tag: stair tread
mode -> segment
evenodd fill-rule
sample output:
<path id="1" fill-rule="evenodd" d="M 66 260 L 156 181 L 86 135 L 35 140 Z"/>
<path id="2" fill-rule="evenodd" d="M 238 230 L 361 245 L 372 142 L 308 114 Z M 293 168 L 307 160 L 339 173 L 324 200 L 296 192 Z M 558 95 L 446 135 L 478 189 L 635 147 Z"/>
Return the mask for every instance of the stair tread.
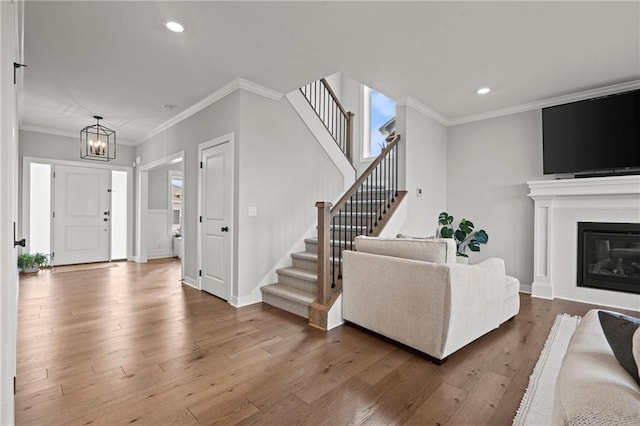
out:
<path id="1" fill-rule="evenodd" d="M 317 282 L 317 274 L 309 271 L 294 267 L 284 267 L 286 268 L 281 268 L 276 271 L 276 273 L 293 277 L 308 281 Z"/>
<path id="2" fill-rule="evenodd" d="M 291 253 L 291 257 L 294 258 L 313 261 L 317 260 L 317 253 L 315 253 L 305 252 L 307 251 L 303 252 Z"/>
<path id="3" fill-rule="evenodd" d="M 291 256 L 293 258 L 312 261 L 317 261 L 318 255 L 317 253 L 303 252 L 299 252 L 297 253 L 292 253 Z M 330 260 L 334 262 L 337 262 L 337 260 L 334 256 L 330 256 Z"/>
<path id="4" fill-rule="evenodd" d="M 270 293 L 270 294 L 284 298 L 291 301 L 308 304 L 313 303 L 316 299 L 316 294 L 309 292 L 293 287 L 277 283 L 266 285 L 260 289 L 264 292 Z"/>

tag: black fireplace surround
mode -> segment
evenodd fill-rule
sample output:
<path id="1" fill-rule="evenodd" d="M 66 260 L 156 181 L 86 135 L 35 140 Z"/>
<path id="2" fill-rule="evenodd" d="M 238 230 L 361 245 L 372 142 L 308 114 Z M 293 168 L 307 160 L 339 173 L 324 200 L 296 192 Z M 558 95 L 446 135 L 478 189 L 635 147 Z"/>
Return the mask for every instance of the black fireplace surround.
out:
<path id="1" fill-rule="evenodd" d="M 578 222 L 578 249 L 577 286 L 640 294 L 640 223 L 614 223 L 592 222 Z"/>

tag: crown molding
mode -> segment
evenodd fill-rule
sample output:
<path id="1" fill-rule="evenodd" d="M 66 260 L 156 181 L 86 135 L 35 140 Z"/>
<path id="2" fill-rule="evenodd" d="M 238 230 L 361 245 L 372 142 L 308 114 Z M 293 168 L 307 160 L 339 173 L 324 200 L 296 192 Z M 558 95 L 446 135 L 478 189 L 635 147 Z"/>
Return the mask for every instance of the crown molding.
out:
<path id="1" fill-rule="evenodd" d="M 135 143 L 136 146 L 143 143 L 151 138 L 193 115 L 237 90 L 242 89 L 263 97 L 276 101 L 282 98 L 283 94 L 274 90 L 242 78 L 235 78 L 234 80 L 202 99 L 193 105 L 151 130 Z"/>
<path id="2" fill-rule="evenodd" d="M 433 119 L 443 125 L 447 127 L 450 125 L 450 122 L 445 116 L 430 108 L 414 98 L 408 96 L 404 105 L 408 106 L 426 116 Z"/>
<path id="3" fill-rule="evenodd" d="M 39 126 L 29 125 L 20 125 L 19 128 L 20 131 L 26 131 L 39 133 L 58 136 L 70 138 L 74 139 L 79 141 L 80 132 L 70 132 L 58 129 L 51 128 Z M 133 146 L 133 144 L 130 140 L 118 138 L 116 139 L 117 145 Z"/>
<path id="4" fill-rule="evenodd" d="M 450 120 L 448 126 L 452 126 L 477 121 L 528 111 L 573 102 L 599 97 L 636 89 L 640 89 L 640 80 L 635 80 L 618 84 L 556 97 L 545 99 L 511 107 L 499 109 L 478 114 L 471 115 Z"/>

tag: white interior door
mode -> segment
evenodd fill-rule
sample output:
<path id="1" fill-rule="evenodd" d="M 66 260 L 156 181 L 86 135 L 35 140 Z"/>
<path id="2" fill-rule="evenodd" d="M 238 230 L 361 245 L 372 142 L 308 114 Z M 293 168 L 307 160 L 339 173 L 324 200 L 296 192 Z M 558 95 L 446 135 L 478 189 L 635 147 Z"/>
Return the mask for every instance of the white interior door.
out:
<path id="1" fill-rule="evenodd" d="M 57 265 L 109 261 L 110 214 L 110 196 L 109 192 L 110 176 L 110 170 L 72 166 L 56 165 L 54 169 L 54 192 L 53 243 L 54 251 L 53 264 Z"/>
<path id="2" fill-rule="evenodd" d="M 0 242 L 0 314 L 0 424 L 14 424 L 14 388 L 16 372 L 16 348 L 18 281 L 16 259 L 19 252 L 13 241 L 21 239 L 17 222 L 18 154 L 17 136 L 18 132 L 18 104 L 22 81 L 22 72 L 18 71 L 14 82 L 14 64 L 21 62 L 22 52 L 19 46 L 18 2 L 0 2 L 0 172 Z"/>
<path id="3" fill-rule="evenodd" d="M 230 298 L 231 238 L 230 232 L 232 195 L 232 149 L 230 141 L 202 150 L 201 183 L 200 205 L 201 209 L 200 244 L 201 289 L 226 300 Z"/>

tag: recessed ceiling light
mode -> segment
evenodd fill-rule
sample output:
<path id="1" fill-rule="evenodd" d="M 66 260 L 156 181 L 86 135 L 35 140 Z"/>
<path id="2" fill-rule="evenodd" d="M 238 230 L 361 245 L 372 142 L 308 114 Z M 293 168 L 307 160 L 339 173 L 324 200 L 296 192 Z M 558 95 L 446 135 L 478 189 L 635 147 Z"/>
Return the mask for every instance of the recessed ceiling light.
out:
<path id="1" fill-rule="evenodd" d="M 167 27 L 166 28 L 173 32 L 180 33 L 184 31 L 184 26 L 181 24 L 175 21 L 167 21 L 163 24 Z"/>
<path id="2" fill-rule="evenodd" d="M 488 87 L 483 87 L 477 90 L 477 94 L 483 95 L 488 93 L 492 90 Z"/>

